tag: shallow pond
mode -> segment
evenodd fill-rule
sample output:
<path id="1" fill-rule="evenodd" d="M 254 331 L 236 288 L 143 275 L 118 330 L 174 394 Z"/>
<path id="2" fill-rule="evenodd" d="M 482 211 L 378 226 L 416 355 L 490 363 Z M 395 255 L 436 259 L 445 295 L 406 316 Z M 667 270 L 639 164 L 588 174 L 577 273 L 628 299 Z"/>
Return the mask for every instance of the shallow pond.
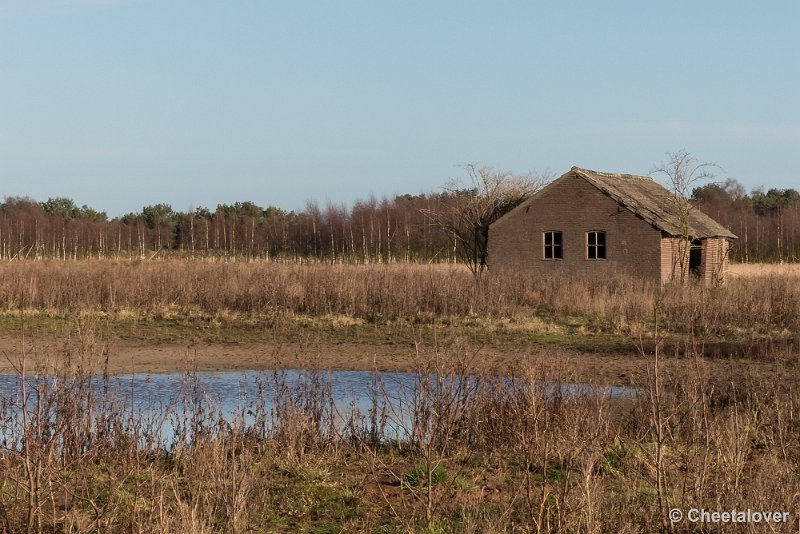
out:
<path id="1" fill-rule="evenodd" d="M 147 437 L 167 446 L 176 441 L 176 436 L 191 436 L 201 432 L 221 432 L 224 426 L 250 428 L 265 432 L 285 415 L 287 408 L 312 415 L 315 421 L 323 421 L 340 430 L 350 425 L 363 428 L 382 417 L 381 433 L 393 437 L 406 435 L 421 401 L 420 392 L 452 391 L 464 385 L 461 391 L 478 384 L 479 378 L 422 376 L 414 373 L 350 371 L 288 371 L 242 371 L 122 375 L 109 377 L 95 376 L 80 380 L 72 378 L 27 376 L 25 387 L 29 421 L 37 411 L 50 414 L 51 421 L 73 399 L 80 399 L 79 406 L 88 414 L 115 413 L 141 436 Z M 0 433 L 6 442 L 10 436 L 19 436 L 22 422 L 22 381 L 19 375 L 0 375 Z M 599 396 L 615 398 L 633 398 L 638 394 L 636 389 L 560 383 L 535 383 L 532 387 L 548 398 L 569 398 Z M 520 387 L 511 379 L 500 379 L 502 387 Z"/>

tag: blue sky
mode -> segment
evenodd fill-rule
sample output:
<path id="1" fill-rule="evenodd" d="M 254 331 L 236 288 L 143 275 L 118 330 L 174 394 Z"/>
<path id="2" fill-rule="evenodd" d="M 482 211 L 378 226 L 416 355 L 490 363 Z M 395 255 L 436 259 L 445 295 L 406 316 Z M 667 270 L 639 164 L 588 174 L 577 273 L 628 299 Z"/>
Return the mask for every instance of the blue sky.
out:
<path id="1" fill-rule="evenodd" d="M 735 177 L 748 187 L 800 187 L 794 159 L 800 151 L 800 2 L 509 2 L 346 2 L 81 0 L 0 0 L 0 196 L 67 197 L 116 215 L 162 201 L 180 210 L 246 200 L 300 210 L 308 199 L 349 203 L 360 197 L 436 191 L 449 179 L 465 175 L 458 165 L 473 162 L 516 172 L 544 171 L 559 175 L 574 165 L 600 170 L 646 174 L 669 153 L 685 148 L 699 159 L 721 165 L 720 178 Z"/>

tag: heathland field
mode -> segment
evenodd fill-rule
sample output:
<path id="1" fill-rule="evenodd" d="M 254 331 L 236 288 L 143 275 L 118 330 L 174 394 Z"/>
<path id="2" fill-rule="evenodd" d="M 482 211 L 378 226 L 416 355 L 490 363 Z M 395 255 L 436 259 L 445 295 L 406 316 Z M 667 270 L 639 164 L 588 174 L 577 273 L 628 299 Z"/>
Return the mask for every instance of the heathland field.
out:
<path id="1" fill-rule="evenodd" d="M 489 370 L 524 364 L 543 351 L 559 351 L 561 359 L 575 360 L 576 370 L 591 364 L 591 374 L 613 384 L 621 380 L 642 381 L 640 349 L 651 350 L 655 329 L 667 348 L 674 351 L 686 343 L 718 362 L 761 362 L 777 347 L 797 345 L 800 328 L 800 271 L 786 265 L 733 265 L 726 288 L 708 289 L 695 286 L 658 288 L 628 277 L 580 281 L 552 278 L 537 280 L 522 275 L 500 279 L 488 275 L 478 282 L 461 266 L 433 264 L 352 265 L 175 261 L 8 262 L 0 265 L 0 341 L 8 350 L 18 346 L 23 325 L 34 347 L 55 348 L 66 338 L 89 334 L 104 347 L 103 365 L 113 372 L 185 370 L 189 362 L 200 370 L 320 366 L 324 368 L 414 370 L 415 343 L 456 343 L 482 353 L 480 361 Z"/>
<path id="2" fill-rule="evenodd" d="M 730 276 L 734 278 L 749 277 L 777 276 L 795 278 L 800 277 L 800 264 L 795 263 L 787 264 L 743 264 L 733 263 L 730 269 Z"/>
<path id="3" fill-rule="evenodd" d="M 666 512 L 675 509 L 790 511 L 791 523 L 770 525 L 776 532 L 798 530 L 800 454 L 800 365 L 800 269 L 785 265 L 733 265 L 725 287 L 655 286 L 625 277 L 588 280 L 474 277 L 463 267 L 438 264 L 322 264 L 155 260 L 147 261 L 16 261 L 0 263 L 0 346 L 4 373 L 49 373 L 60 380 L 23 383 L 4 405 L 0 531 L 61 531 L 248 532 L 252 531 L 599 532 L 699 531 L 687 522 L 671 523 Z M 89 376 L 178 370 L 189 377 L 217 369 L 258 369 L 271 377 L 270 413 L 259 411 L 257 399 L 241 407 L 242 417 L 233 423 L 196 395 L 190 403 L 165 407 L 163 421 L 185 417 L 170 446 L 149 439 L 159 428 L 112 403 L 98 405 Z M 305 368 L 315 378 L 324 369 L 375 370 L 375 394 L 370 408 L 344 426 L 323 379 L 291 385 L 267 370 Z M 391 436 L 392 406 L 381 394 L 380 370 L 411 371 L 418 380 L 406 399 L 415 415 Z M 632 386 L 640 393 L 620 400 L 603 395 L 557 397 L 540 385 L 564 382 Z"/>

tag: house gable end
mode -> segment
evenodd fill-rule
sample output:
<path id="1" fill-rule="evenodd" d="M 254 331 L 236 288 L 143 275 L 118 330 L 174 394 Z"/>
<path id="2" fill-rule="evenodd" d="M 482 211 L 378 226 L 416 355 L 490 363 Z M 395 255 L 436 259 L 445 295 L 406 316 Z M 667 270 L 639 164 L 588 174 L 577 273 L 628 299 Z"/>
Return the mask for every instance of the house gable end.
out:
<path id="1" fill-rule="evenodd" d="M 657 267 L 660 259 L 661 232 L 623 206 L 608 194 L 600 190 L 577 173 L 570 171 L 533 196 L 503 219 L 490 227 L 489 244 L 490 269 L 497 270 L 517 269 L 549 275 L 569 274 L 592 276 L 626 271 L 644 278 L 657 279 L 660 273 Z M 548 236 L 552 234 L 551 242 L 555 242 L 555 233 L 559 236 L 559 254 L 548 253 Z M 602 255 L 590 244 L 601 234 L 603 241 Z"/>
<path id="2" fill-rule="evenodd" d="M 492 224 L 501 227 L 516 219 L 520 213 L 526 212 L 536 200 L 547 196 L 549 191 L 571 176 L 579 177 L 655 228 L 673 236 L 683 235 L 683 225 L 677 212 L 674 195 L 649 177 L 624 174 L 613 174 L 572 167 L 568 172 L 552 182 L 513 210 Z M 694 238 L 704 238 L 717 237 L 736 239 L 735 235 L 699 210 L 691 209 L 689 216 L 689 235 Z"/>

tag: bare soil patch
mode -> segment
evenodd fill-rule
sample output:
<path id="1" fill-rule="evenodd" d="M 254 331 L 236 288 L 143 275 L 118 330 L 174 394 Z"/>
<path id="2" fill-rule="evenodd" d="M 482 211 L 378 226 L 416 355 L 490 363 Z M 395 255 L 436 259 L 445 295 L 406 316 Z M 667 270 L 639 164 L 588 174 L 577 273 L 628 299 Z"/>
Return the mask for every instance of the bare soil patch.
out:
<path id="1" fill-rule="evenodd" d="M 58 364 L 52 359 L 69 357 L 94 373 L 126 374 L 133 373 L 142 374 L 170 372 L 299 369 L 418 372 L 430 363 L 431 347 L 426 344 L 421 357 L 413 347 L 387 342 L 350 343 L 330 340 L 320 336 L 315 339 L 281 342 L 270 340 L 256 342 L 226 343 L 209 342 L 193 338 L 178 341 L 155 343 L 140 340 L 92 341 L 90 354 L 71 352 L 71 342 L 40 334 L 26 338 L 27 369 L 34 370 Z M 633 345 L 629 352 L 593 352 L 521 343 L 517 347 L 484 345 L 458 339 L 442 341 L 441 350 L 461 353 L 475 372 L 509 376 L 534 368 L 555 379 L 607 385 L 643 386 L 648 384 L 648 371 L 652 366 L 652 358 L 638 353 Z M 797 367 L 797 359 L 775 361 L 766 355 L 760 359 L 729 353 L 710 355 L 700 359 L 704 371 L 722 380 L 739 376 L 766 376 L 778 367 Z M 23 349 L 20 336 L 2 335 L 0 339 L 0 373 L 13 373 Z M 686 358 L 671 358 L 667 353 L 665 359 L 674 359 L 676 365 L 694 366 L 698 363 Z"/>
<path id="2" fill-rule="evenodd" d="M 425 364 L 415 349 L 406 344 L 384 343 L 353 343 L 327 340 L 323 338 L 282 342 L 268 340 L 256 342 L 228 343 L 210 343 L 193 337 L 181 341 L 154 343 L 126 340 L 112 341 L 94 340 L 92 354 L 72 354 L 73 361 L 82 358 L 82 365 L 98 373 L 106 371 L 112 374 L 279 369 L 304 369 L 412 372 L 420 370 Z M 476 371 L 510 376 L 524 368 L 546 364 L 553 376 L 578 377 L 588 382 L 627 384 L 642 382 L 646 373 L 647 361 L 637 354 L 597 353 L 522 344 L 514 348 L 479 345 L 461 340 L 450 340 L 442 343 L 442 349 L 452 349 L 454 344 L 459 344 L 458 350 Z M 25 343 L 29 369 L 55 364 L 53 359 L 70 353 L 70 342 L 40 334 L 26 337 Z M 13 373 L 22 351 L 21 336 L 3 335 L 0 339 L 0 351 L 5 357 L 0 360 L 0 373 Z"/>

